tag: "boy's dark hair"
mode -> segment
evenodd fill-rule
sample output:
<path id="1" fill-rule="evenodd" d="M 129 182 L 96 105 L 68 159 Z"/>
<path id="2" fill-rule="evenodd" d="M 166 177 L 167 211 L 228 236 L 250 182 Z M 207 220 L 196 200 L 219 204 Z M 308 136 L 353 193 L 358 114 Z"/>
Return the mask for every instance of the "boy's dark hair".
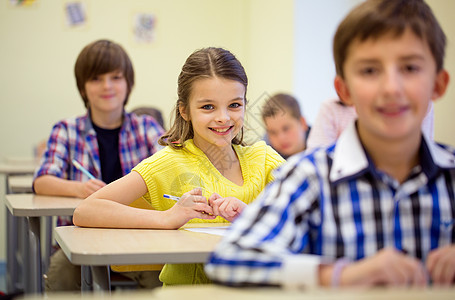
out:
<path id="1" fill-rule="evenodd" d="M 352 10 L 344 19 L 339 26 L 334 37 L 333 51 L 337 75 L 344 77 L 344 71 L 343 66 L 346 60 L 349 47 L 355 40 L 364 41 L 371 38 L 376 39 L 386 34 L 392 33 L 399 37 L 408 28 L 420 38 L 428 44 L 436 63 L 437 71 L 443 70 L 446 40 L 446 37 L 431 9 L 423 0 L 367 0 Z"/>
<path id="2" fill-rule="evenodd" d="M 98 40 L 84 47 L 77 58 L 74 68 L 77 86 L 86 108 L 88 108 L 88 100 L 85 89 L 85 83 L 95 77 L 109 72 L 118 71 L 122 71 L 127 83 L 127 91 L 124 106 L 126 105 L 131 91 L 134 85 L 134 72 L 131 60 L 130 59 L 125 51 L 120 45 L 108 40 Z"/>
<path id="3" fill-rule="evenodd" d="M 279 114 L 288 113 L 294 118 L 298 120 L 302 117 L 300 106 L 296 98 L 288 94 L 279 93 L 270 97 L 265 103 L 262 108 L 261 115 L 264 122 L 266 118 L 275 116 Z"/>
<path id="4" fill-rule="evenodd" d="M 183 148 L 183 143 L 187 140 L 193 138 L 194 134 L 191 121 L 186 121 L 182 116 L 178 107 L 182 107 L 189 116 L 189 99 L 192 92 L 193 83 L 200 79 L 215 78 L 215 77 L 237 81 L 245 87 L 245 107 L 246 105 L 246 93 L 248 82 L 247 76 L 243 67 L 238 59 L 230 52 L 222 48 L 209 47 L 198 50 L 192 53 L 185 62 L 178 78 L 178 99 L 175 108 L 175 118 L 172 126 L 168 132 L 159 139 L 159 143 L 164 146 L 169 146 L 175 149 Z M 238 135 L 232 140 L 232 144 L 243 145 L 243 126 Z"/>

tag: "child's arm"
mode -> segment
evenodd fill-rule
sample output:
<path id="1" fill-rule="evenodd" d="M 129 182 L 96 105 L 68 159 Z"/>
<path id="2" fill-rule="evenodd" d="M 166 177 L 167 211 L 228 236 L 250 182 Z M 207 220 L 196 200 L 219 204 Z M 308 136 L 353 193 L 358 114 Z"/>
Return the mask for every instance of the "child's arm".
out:
<path id="1" fill-rule="evenodd" d="M 170 209 L 166 211 L 161 211 L 142 209 L 127 206 L 147 192 L 147 187 L 141 176 L 137 172 L 133 171 L 127 175 L 113 182 L 91 195 L 78 206 L 75 211 L 73 217 L 73 221 L 75 225 L 89 227 L 132 228 L 177 229 L 193 218 L 210 219 L 214 218 L 212 209 L 207 205 L 205 197 L 200 194 L 200 190 L 196 189 L 184 194 L 176 204 Z"/>
<path id="2" fill-rule="evenodd" d="M 69 170 L 73 167 L 70 160 L 75 157 L 71 155 L 72 151 L 71 148 L 78 140 L 79 136 L 73 132 L 76 125 L 73 121 L 63 120 L 54 125 L 48 140 L 46 150 L 41 160 L 40 166 L 36 172 L 33 187 L 35 193 L 43 195 L 66 196 L 82 198 L 86 198 L 94 192 L 106 185 L 103 181 L 96 179 L 83 182 L 73 179 L 78 178 Z M 70 135 L 77 135 L 76 140 L 70 138 Z"/>
<path id="3" fill-rule="evenodd" d="M 447 246 L 435 249 L 436 250 L 431 251 L 427 258 L 426 265 L 427 268 L 433 283 L 437 285 L 449 285 L 455 283 L 455 245 L 447 245 Z"/>
<path id="4" fill-rule="evenodd" d="M 348 265 L 341 270 L 334 271 L 334 265 L 321 266 L 319 270 L 319 283 L 323 286 L 330 286 L 334 283 L 341 286 L 370 286 L 381 285 L 404 286 L 424 286 L 427 282 L 427 276 L 423 264 L 419 261 L 393 248 L 385 248 L 373 256 L 358 261 Z M 339 272 L 339 274 L 334 274 L 334 272 Z"/>
<path id="5" fill-rule="evenodd" d="M 213 193 L 208 200 L 209 204 L 212 208 L 214 214 L 222 217 L 226 219 L 227 221 L 231 222 L 236 219 L 247 205 L 242 201 L 234 197 L 230 197 L 222 198 L 218 193 Z"/>
<path id="6" fill-rule="evenodd" d="M 96 179 L 92 179 L 85 182 L 63 179 L 53 175 L 44 175 L 35 179 L 34 185 L 34 189 L 36 194 L 46 195 L 65 196 L 83 198 L 87 197 L 98 190 L 106 185 L 103 181 Z"/>

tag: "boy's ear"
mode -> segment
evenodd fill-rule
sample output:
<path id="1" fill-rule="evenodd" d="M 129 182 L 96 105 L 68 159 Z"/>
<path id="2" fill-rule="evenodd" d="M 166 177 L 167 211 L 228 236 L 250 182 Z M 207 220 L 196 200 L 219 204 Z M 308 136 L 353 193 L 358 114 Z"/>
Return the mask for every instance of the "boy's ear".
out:
<path id="1" fill-rule="evenodd" d="M 449 83 L 450 79 L 449 73 L 444 69 L 437 74 L 434 88 L 432 96 L 433 101 L 443 96 L 444 95 Z"/>
<path id="2" fill-rule="evenodd" d="M 334 86 L 339 98 L 344 104 L 349 105 L 353 105 L 352 101 L 351 100 L 350 93 L 347 85 L 345 81 L 341 76 L 337 75 L 334 80 Z"/>
<path id="3" fill-rule="evenodd" d="M 184 106 L 183 105 L 179 105 L 178 108 L 181 115 L 185 121 L 189 121 L 189 118 L 186 112 L 186 110 Z"/>
<path id="4" fill-rule="evenodd" d="M 300 118 L 300 122 L 302 126 L 302 129 L 303 127 L 306 131 L 308 128 L 308 126 L 306 120 L 302 115 Z"/>

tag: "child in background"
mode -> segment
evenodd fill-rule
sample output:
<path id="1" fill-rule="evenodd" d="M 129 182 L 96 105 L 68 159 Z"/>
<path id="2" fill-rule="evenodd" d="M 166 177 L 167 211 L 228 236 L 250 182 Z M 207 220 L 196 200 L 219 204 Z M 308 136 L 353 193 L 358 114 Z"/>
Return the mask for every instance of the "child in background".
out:
<path id="1" fill-rule="evenodd" d="M 422 134 L 421 126 L 431 100 L 436 100 L 445 93 L 450 77 L 443 67 L 446 37 L 430 9 L 422 0 L 367 0 L 350 12 L 339 26 L 334 38 L 334 54 L 337 73 L 335 87 L 340 98 L 357 109 L 358 119 L 343 132 L 335 145 L 299 154 L 281 167 L 274 182 L 244 211 L 218 246 L 206 267 L 206 272 L 215 280 L 232 285 L 249 283 L 282 285 L 296 287 L 317 285 L 328 286 L 372 286 L 376 285 L 411 286 L 425 286 L 431 279 L 432 285 L 453 285 L 455 278 L 455 150 L 435 143 Z"/>
<path id="2" fill-rule="evenodd" d="M 332 145 L 339 137 L 345 128 L 352 122 L 354 122 L 357 116 L 354 106 L 345 104 L 342 100 L 336 99 L 328 99 L 322 103 L 317 116 L 307 140 L 307 148 L 310 149 Z M 434 119 L 433 103 L 430 102 L 426 116 L 422 124 L 422 132 L 428 136 L 432 141 L 434 137 Z"/>
<path id="3" fill-rule="evenodd" d="M 308 149 L 328 146 L 336 142 L 336 141 L 347 126 L 357 118 L 355 107 L 347 105 L 342 101 L 338 99 L 330 99 L 323 102 L 320 107 L 311 131 L 308 137 L 307 144 Z"/>
<path id="4" fill-rule="evenodd" d="M 293 96 L 287 94 L 279 93 L 269 98 L 264 105 L 261 112 L 262 118 L 266 128 L 267 135 L 267 139 L 272 147 L 286 159 L 290 156 L 300 152 L 306 149 L 306 140 L 309 132 L 309 128 L 304 117 L 302 116 L 299 103 Z"/>
<path id="5" fill-rule="evenodd" d="M 129 173 L 134 166 L 160 149 L 158 139 L 163 134 L 163 130 L 152 117 L 126 113 L 124 109 L 134 84 L 134 70 L 128 55 L 120 45 L 108 40 L 98 40 L 86 46 L 80 53 L 75 64 L 75 75 L 78 89 L 87 110 L 86 114 L 80 117 L 65 119 L 54 125 L 39 167 L 35 174 L 33 185 L 35 194 L 66 196 L 85 198 L 107 184 Z M 60 249 L 53 254 L 46 278 L 46 290 L 80 290 L 80 266 L 72 265 Z M 96 178 L 91 179 L 72 164 L 72 160 L 76 160 Z M 58 226 L 72 224 L 71 218 L 59 218 Z"/>
<path id="6" fill-rule="evenodd" d="M 175 229 L 189 222 L 224 222 L 233 221 L 273 178 L 272 171 L 284 161 L 280 155 L 262 141 L 250 146 L 243 146 L 243 128 L 246 102 L 247 77 L 243 67 L 233 54 L 221 48 L 205 48 L 194 52 L 188 57 L 178 79 L 178 98 L 175 108 L 175 119 L 172 127 L 159 141 L 165 148 L 142 162 L 129 174 L 99 190 L 90 196 L 77 207 L 74 213 L 74 223 L 79 226 L 94 227 Z M 204 283 L 208 282 L 201 264 L 176 264 L 164 266 L 159 279 L 166 285 Z M 145 210 L 127 206 L 138 197 L 142 197 L 152 205 L 155 210 Z M 180 197 L 179 201 L 163 198 L 165 194 Z"/>

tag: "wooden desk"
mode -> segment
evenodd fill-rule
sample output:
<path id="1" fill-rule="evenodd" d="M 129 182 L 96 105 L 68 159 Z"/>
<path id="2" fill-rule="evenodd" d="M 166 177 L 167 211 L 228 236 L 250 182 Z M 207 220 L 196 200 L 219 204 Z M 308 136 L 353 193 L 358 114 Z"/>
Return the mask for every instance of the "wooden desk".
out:
<path id="1" fill-rule="evenodd" d="M 26 226 L 24 221 L 11 215 L 10 210 L 6 210 L 7 242 L 7 291 L 10 293 L 23 290 L 23 283 L 20 279 L 20 272 L 24 273 L 26 271 L 21 269 L 20 264 L 16 258 L 16 253 L 21 250 L 19 247 L 23 245 L 17 240 L 21 239 L 23 243 L 26 239 L 26 233 L 24 229 Z M 0 162 L 0 174 L 3 174 L 5 179 L 5 188 L 6 194 L 14 193 L 9 184 L 9 178 L 14 175 L 32 175 L 38 165 L 36 161 L 29 159 L 22 160 L 14 159 L 9 159 L 5 162 Z"/>
<path id="2" fill-rule="evenodd" d="M 8 156 L 4 158 L 4 162 L 7 164 L 35 164 L 39 163 L 39 159 L 33 156 Z"/>
<path id="3" fill-rule="evenodd" d="M 108 290 L 110 285 L 107 265 L 159 264 L 170 263 L 204 263 L 216 245 L 220 240 L 221 236 L 204 233 L 193 232 L 182 229 L 174 230 L 128 229 L 83 228 L 74 226 L 67 226 L 55 228 L 55 238 L 67 257 L 73 264 L 82 265 L 82 290 L 88 290 L 92 289 L 90 276 L 92 276 L 95 287 Z M 213 227 L 226 226 L 226 224 L 216 224 L 203 223 L 199 224 L 187 224 L 183 228 L 198 227 Z"/>
<path id="4" fill-rule="evenodd" d="M 43 273 L 42 271 L 40 231 L 40 217 L 61 216 L 65 216 L 72 215 L 74 210 L 83 199 L 64 197 L 42 196 L 31 194 L 8 194 L 5 198 L 7 207 L 12 216 L 25 218 L 27 221 L 28 235 L 26 245 L 28 246 L 26 255 L 23 255 L 22 262 L 24 267 L 23 272 L 26 272 L 25 277 L 24 287 L 25 292 L 38 293 L 43 291 L 42 277 Z M 7 244 L 8 249 L 8 253 L 12 253 L 16 255 L 14 247 L 14 241 Z M 50 253 L 44 253 L 44 258 L 49 259 Z"/>
<path id="5" fill-rule="evenodd" d="M 271 300 L 303 300 L 307 299 L 318 300 L 363 300 L 367 299 L 376 300 L 425 300 L 454 299 L 455 293 L 455 289 L 430 289 L 426 290 L 420 289 L 371 289 L 367 290 L 355 289 L 340 289 L 336 290 L 328 289 L 292 290 L 286 290 L 278 288 L 234 288 L 217 285 L 200 285 L 198 286 L 179 286 L 168 288 L 156 289 L 152 295 L 152 299 L 178 299 L 193 300 L 204 299 L 208 297 L 213 297 L 219 300 L 252 300 L 250 299 Z"/>
<path id="6" fill-rule="evenodd" d="M 55 228 L 56 239 L 62 249 L 71 262 L 78 265 L 112 265 L 151 264 L 174 263 L 198 263 L 205 262 L 209 255 L 221 238 L 220 236 L 202 233 L 192 232 L 183 229 L 173 230 L 128 229 L 83 228 L 75 226 L 65 226 Z M 183 228 L 194 227 L 203 227 L 218 226 L 227 224 L 188 224 Z"/>
<path id="7" fill-rule="evenodd" d="M 36 167 L 38 166 L 36 162 L 16 163 L 7 163 L 3 162 L 1 163 L 0 164 L 0 174 L 4 174 L 8 176 L 13 175 L 32 175 L 34 172 Z"/>
<path id="8" fill-rule="evenodd" d="M 422 289 L 399 289 L 395 288 L 385 289 L 341 289 L 336 290 L 326 289 L 315 289 L 303 291 L 295 291 L 285 290 L 278 288 L 233 288 L 216 285 L 194 285 L 192 286 L 174 286 L 158 289 L 151 291 L 125 291 L 115 292 L 110 295 L 108 299 L 152 300 L 177 299 L 194 300 L 209 299 L 213 298 L 219 300 L 285 300 L 363 300 L 367 299 L 378 300 L 454 300 L 455 288 L 438 289 L 434 288 Z M 72 300 L 77 300 L 81 299 L 81 295 L 57 293 L 53 293 L 46 296 L 46 299 L 51 300 L 63 299 Z M 84 299 L 106 299 L 106 295 L 96 293 L 91 294 L 84 294 Z M 25 300 L 39 299 L 43 299 L 42 296 L 34 295 L 25 298 Z"/>
<path id="9" fill-rule="evenodd" d="M 54 216 L 71 216 L 77 206 L 83 199 L 68 197 L 45 196 L 32 194 L 10 194 L 6 196 L 6 205 L 13 216 L 24 217 L 31 217 Z"/>
<path id="10" fill-rule="evenodd" d="M 8 182 L 7 184 L 11 193 L 32 193 L 33 175 L 13 175 L 8 177 Z"/>

